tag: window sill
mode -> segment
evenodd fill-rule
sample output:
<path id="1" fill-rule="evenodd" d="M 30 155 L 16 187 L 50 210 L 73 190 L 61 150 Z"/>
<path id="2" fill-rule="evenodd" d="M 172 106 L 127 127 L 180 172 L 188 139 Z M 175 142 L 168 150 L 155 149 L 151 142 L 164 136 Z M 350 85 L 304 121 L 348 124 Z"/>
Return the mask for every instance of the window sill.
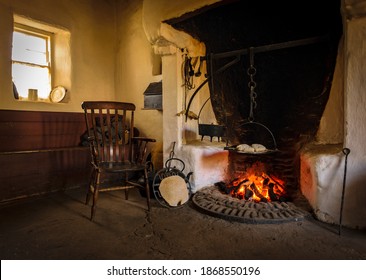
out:
<path id="1" fill-rule="evenodd" d="M 35 103 L 39 103 L 54 104 L 66 104 L 68 103 L 64 101 L 58 102 L 53 102 L 49 100 L 45 99 L 31 100 L 24 98 L 19 97 L 21 98 L 17 99 L 18 102 Z"/>

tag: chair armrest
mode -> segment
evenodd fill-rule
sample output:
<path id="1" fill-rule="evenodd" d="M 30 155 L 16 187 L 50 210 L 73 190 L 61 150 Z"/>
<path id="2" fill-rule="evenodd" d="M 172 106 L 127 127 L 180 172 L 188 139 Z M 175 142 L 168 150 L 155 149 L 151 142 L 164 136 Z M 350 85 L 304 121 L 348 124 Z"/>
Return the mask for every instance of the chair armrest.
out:
<path id="1" fill-rule="evenodd" d="M 132 142 L 135 143 L 136 147 L 134 148 L 133 149 L 133 158 L 135 162 L 142 163 L 146 161 L 147 151 L 147 147 L 148 143 L 156 142 L 156 139 L 145 137 L 132 137 Z"/>
<path id="2" fill-rule="evenodd" d="M 132 140 L 141 141 L 152 142 L 156 142 L 156 139 L 145 137 L 132 137 Z"/>

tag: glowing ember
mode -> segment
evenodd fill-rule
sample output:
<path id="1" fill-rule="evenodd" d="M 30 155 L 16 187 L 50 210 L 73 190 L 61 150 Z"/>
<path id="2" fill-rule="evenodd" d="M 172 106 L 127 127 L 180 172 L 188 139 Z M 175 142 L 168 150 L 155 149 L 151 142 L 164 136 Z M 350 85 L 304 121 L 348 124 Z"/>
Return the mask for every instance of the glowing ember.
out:
<path id="1" fill-rule="evenodd" d="M 220 187 L 220 190 L 235 197 L 240 199 L 251 200 L 258 202 L 279 201 L 283 201 L 285 193 L 284 185 L 284 181 L 272 175 L 266 173 L 262 164 L 258 163 L 251 166 L 253 167 L 247 169 L 245 173 L 240 174 L 237 178 L 228 183 L 220 182 L 215 184 Z"/>

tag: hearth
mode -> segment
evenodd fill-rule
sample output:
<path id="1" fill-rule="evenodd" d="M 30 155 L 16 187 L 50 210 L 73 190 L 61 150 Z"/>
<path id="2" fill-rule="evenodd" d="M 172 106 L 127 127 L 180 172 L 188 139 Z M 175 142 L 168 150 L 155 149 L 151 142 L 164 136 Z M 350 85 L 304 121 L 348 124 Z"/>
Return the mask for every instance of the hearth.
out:
<path id="1" fill-rule="evenodd" d="M 300 192 L 298 186 L 298 167 L 294 151 L 278 151 L 271 153 L 248 154 L 230 150 L 228 157 L 228 167 L 226 171 L 226 179 L 215 183 L 199 190 L 193 195 L 193 202 L 197 209 L 211 215 L 226 219 L 247 223 L 278 223 L 298 221 L 310 215 L 311 211 L 311 207 L 305 198 Z"/>
<path id="2" fill-rule="evenodd" d="M 239 199 L 230 196 L 220 191 L 218 186 L 214 185 L 202 189 L 195 194 L 192 199 L 193 203 L 197 209 L 207 214 L 234 221 L 246 223 L 279 223 L 300 221 L 309 216 L 310 214 L 309 209 L 306 205 L 306 201 L 302 200 L 300 204 L 298 200 L 296 204 L 289 202 L 281 202 L 277 201 L 273 202 L 257 202 Z"/>

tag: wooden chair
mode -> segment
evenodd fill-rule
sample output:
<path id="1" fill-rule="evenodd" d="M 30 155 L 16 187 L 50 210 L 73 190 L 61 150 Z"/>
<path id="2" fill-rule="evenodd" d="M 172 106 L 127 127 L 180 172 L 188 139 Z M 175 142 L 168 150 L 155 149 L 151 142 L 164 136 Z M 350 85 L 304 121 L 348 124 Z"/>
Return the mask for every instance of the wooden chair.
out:
<path id="1" fill-rule="evenodd" d="M 90 219 L 94 219 L 99 192 L 119 190 L 125 189 L 125 198 L 128 199 L 128 192 L 130 188 L 138 187 L 145 190 L 148 210 L 150 211 L 150 191 L 148 179 L 148 173 L 152 171 L 152 163 L 146 160 L 147 145 L 151 142 L 155 142 L 155 139 L 143 137 L 135 137 L 134 119 L 135 105 L 131 103 L 102 101 L 86 101 L 81 104 L 85 114 L 85 118 L 92 161 L 92 170 L 86 200 L 87 205 L 92 194 L 93 200 Z M 117 183 L 107 179 L 112 176 L 119 178 Z"/>

